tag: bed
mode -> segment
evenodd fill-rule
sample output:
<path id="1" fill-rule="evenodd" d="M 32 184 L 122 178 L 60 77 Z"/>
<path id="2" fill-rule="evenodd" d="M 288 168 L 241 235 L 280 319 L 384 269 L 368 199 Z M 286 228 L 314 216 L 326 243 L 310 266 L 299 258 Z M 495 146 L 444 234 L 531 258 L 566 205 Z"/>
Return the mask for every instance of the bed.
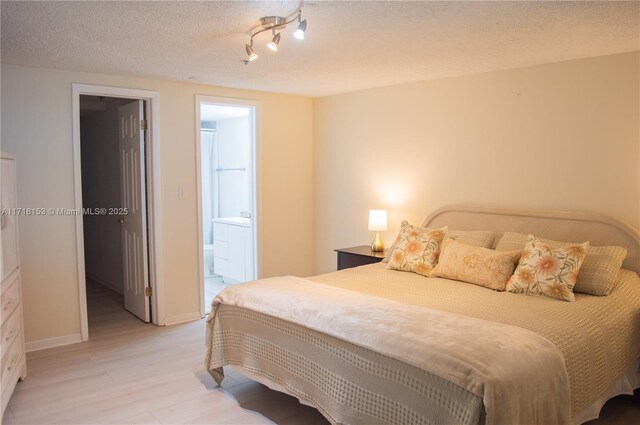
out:
<path id="1" fill-rule="evenodd" d="M 576 293 L 575 303 L 496 291 L 463 282 L 389 270 L 382 264 L 369 265 L 304 279 L 289 277 L 265 279 L 237 286 L 218 295 L 207 321 L 206 366 L 218 383 L 224 378 L 224 366 L 233 366 L 253 379 L 279 391 L 285 392 L 318 409 L 332 424 L 421 424 L 580 423 L 596 418 L 603 404 L 610 398 L 640 387 L 640 233 L 629 225 L 607 216 L 569 212 L 494 209 L 474 206 L 448 206 L 433 213 L 422 223 L 422 227 L 494 231 L 496 244 L 504 232 L 531 233 L 544 238 L 570 242 L 590 241 L 592 245 L 626 246 L 628 253 L 611 294 L 601 297 Z"/>

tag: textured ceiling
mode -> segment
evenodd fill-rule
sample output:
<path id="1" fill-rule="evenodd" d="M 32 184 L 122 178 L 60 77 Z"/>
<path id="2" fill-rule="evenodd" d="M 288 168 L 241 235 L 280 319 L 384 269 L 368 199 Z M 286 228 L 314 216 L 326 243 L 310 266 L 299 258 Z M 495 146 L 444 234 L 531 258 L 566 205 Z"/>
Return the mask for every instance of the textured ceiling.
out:
<path id="1" fill-rule="evenodd" d="M 249 31 L 262 15 L 289 15 L 297 9 L 298 1 L 266 2 L 15 2 L 1 1 L 1 62 L 23 65 L 197 82 L 221 86 L 320 96 L 420 80 L 454 76 L 636 50 L 640 48 L 640 2 L 429 2 L 307 1 L 303 10 L 308 22 L 306 38 L 303 42 L 292 37 L 293 28 L 286 28 L 277 54 L 264 47 L 270 37 L 269 32 L 256 37 L 257 60 L 246 67 L 242 62 Z"/>

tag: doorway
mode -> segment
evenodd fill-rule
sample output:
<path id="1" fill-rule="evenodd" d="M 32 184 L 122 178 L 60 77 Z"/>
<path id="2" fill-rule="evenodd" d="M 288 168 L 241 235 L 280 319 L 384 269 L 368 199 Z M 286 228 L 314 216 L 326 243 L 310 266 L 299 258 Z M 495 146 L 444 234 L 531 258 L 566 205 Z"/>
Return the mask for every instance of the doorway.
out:
<path id="1" fill-rule="evenodd" d="M 161 299 L 162 289 L 159 268 L 160 261 L 159 190 L 159 153 L 158 138 L 159 96 L 157 92 L 99 86 L 73 84 L 73 130 L 74 152 L 75 211 L 81 329 L 82 340 L 87 341 L 89 336 L 87 306 L 89 297 L 89 305 L 105 306 L 104 302 L 96 302 L 95 298 L 110 299 L 110 305 L 119 304 L 122 312 L 146 322 L 163 325 L 164 321 Z"/>
<path id="2" fill-rule="evenodd" d="M 201 310 L 202 316 L 210 311 L 212 301 L 218 293 L 228 286 L 256 279 L 258 274 L 257 241 L 256 182 L 255 157 L 256 147 L 256 124 L 257 102 L 196 96 L 197 124 L 196 138 L 197 150 L 200 274 Z"/>
<path id="3" fill-rule="evenodd" d="M 85 273 L 87 285 L 89 319 L 95 318 L 97 312 L 90 308 L 108 305 L 119 300 L 122 308 L 144 322 L 150 322 L 150 300 L 145 288 L 149 287 L 146 195 L 147 191 L 145 175 L 146 139 L 145 100 L 112 97 L 80 95 L 80 129 L 84 243 Z M 99 290 L 97 284 L 106 287 Z"/>

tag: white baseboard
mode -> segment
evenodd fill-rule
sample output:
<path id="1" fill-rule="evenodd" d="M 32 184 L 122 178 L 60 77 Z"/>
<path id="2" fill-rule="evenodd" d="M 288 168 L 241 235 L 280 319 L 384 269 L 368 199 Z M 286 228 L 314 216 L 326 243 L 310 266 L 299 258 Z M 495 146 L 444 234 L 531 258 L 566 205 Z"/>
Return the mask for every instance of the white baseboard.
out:
<path id="1" fill-rule="evenodd" d="M 199 311 L 192 312 L 173 316 L 167 317 L 165 321 L 165 325 L 169 326 L 192 321 L 199 320 L 202 318 Z"/>
<path id="2" fill-rule="evenodd" d="M 90 274 L 86 274 L 86 277 L 118 293 L 123 296 L 123 291 L 122 289 L 117 287 L 113 284 L 100 279 Z"/>
<path id="3" fill-rule="evenodd" d="M 82 342 L 81 334 L 80 333 L 76 334 L 73 334 L 57 337 L 33 341 L 25 342 L 25 348 L 26 352 L 30 352 L 42 350 L 50 348 L 58 347 L 77 343 Z"/>

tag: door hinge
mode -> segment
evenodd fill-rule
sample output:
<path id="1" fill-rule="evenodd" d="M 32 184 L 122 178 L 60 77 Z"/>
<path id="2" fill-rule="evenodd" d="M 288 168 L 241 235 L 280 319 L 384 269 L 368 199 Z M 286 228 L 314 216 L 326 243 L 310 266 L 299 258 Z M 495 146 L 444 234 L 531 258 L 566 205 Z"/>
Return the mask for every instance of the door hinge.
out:
<path id="1" fill-rule="evenodd" d="M 152 296 L 152 287 L 146 287 L 145 290 L 145 296 Z"/>
<path id="2" fill-rule="evenodd" d="M 143 130 L 147 130 L 148 128 L 148 124 L 146 119 L 144 119 L 140 121 L 140 129 Z"/>

